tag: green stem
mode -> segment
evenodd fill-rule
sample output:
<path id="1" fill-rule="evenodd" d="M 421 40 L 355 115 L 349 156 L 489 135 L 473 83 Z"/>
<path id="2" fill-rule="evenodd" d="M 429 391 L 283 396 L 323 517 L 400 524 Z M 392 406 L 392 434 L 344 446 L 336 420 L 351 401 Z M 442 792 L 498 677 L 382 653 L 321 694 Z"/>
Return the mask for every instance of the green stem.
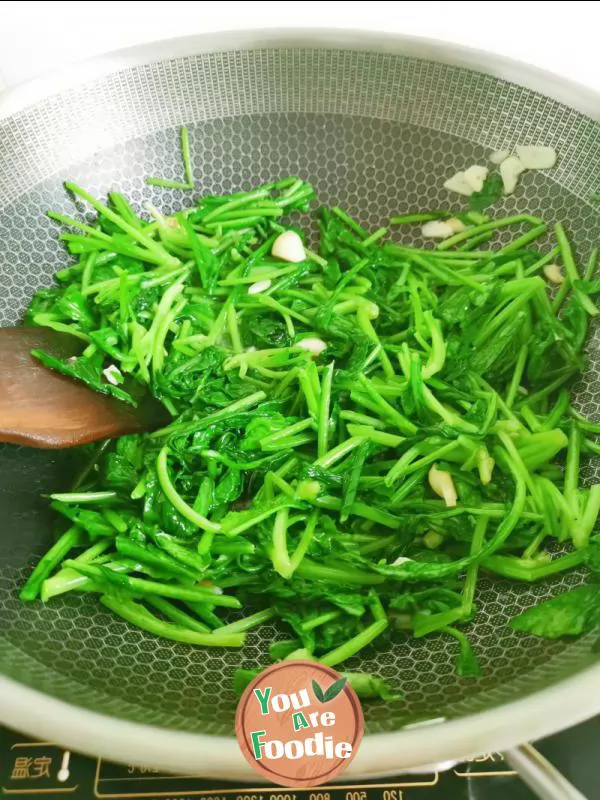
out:
<path id="1" fill-rule="evenodd" d="M 208 633 L 202 633 L 164 622 L 153 615 L 140 603 L 133 600 L 127 600 L 104 594 L 100 599 L 103 605 L 128 622 L 144 630 L 157 636 L 179 642 L 207 647 L 239 647 L 243 646 L 245 638 L 243 633 L 232 633 L 221 636 L 219 631 Z"/>
<path id="2" fill-rule="evenodd" d="M 572 526 L 572 535 L 574 546 L 579 550 L 584 548 L 588 545 L 591 534 L 595 527 L 600 511 L 600 484 L 595 484 L 590 487 L 586 505 L 583 513 L 579 522 L 575 522 Z"/>
<path id="3" fill-rule="evenodd" d="M 528 356 L 528 345 L 522 345 L 519 351 L 506 397 L 506 407 L 510 409 L 514 402 L 523 374 L 523 373 Z"/>
<path id="4" fill-rule="evenodd" d="M 76 184 L 69 181 L 65 183 L 65 188 L 69 191 L 87 201 L 97 212 L 105 217 L 126 233 L 133 239 L 141 244 L 149 251 L 157 257 L 161 259 L 161 263 L 170 266 L 179 266 L 180 260 L 172 256 L 159 244 L 150 238 L 141 230 L 127 222 L 118 214 L 113 211 L 107 206 L 96 199 L 92 195 Z"/>
<path id="5" fill-rule="evenodd" d="M 51 494 L 49 498 L 65 503 L 84 504 L 100 502 L 106 500 L 111 500 L 117 498 L 117 493 L 113 491 L 96 491 L 94 492 L 82 492 L 60 493 Z"/>
<path id="6" fill-rule="evenodd" d="M 278 511 L 275 517 L 273 528 L 272 541 L 273 549 L 272 556 L 273 566 L 276 572 L 286 579 L 290 577 L 293 570 L 287 547 L 287 535 L 289 508 L 285 507 Z"/>
<path id="7" fill-rule="evenodd" d="M 50 574 L 65 558 L 68 553 L 81 542 L 82 534 L 81 529 L 74 525 L 59 537 L 59 538 L 40 560 L 29 577 L 27 581 L 21 590 L 19 596 L 22 601 L 29 602 L 35 600 L 38 596 L 43 582 Z"/>
<path id="8" fill-rule="evenodd" d="M 579 525 L 579 517 L 580 513 L 579 502 L 577 491 L 579 483 L 580 460 L 581 444 L 581 433 L 578 426 L 575 422 L 571 422 L 570 427 L 564 479 L 564 496 L 570 508 L 574 526 Z"/>
<path id="9" fill-rule="evenodd" d="M 161 488 L 167 498 L 179 513 L 202 530 L 217 532 L 221 530 L 221 526 L 219 524 L 212 522 L 189 506 L 177 492 L 168 474 L 168 458 L 169 450 L 166 444 L 161 450 L 157 458 L 156 465 L 157 474 Z"/>
<path id="10" fill-rule="evenodd" d="M 475 561 L 468 566 L 463 591 L 462 608 L 466 618 L 470 617 L 473 611 L 473 606 L 479 568 L 479 562 Z M 484 546 L 486 532 L 489 522 L 489 517 L 483 516 L 476 520 L 470 551 L 470 555 L 476 555 Z"/>
<path id="11" fill-rule="evenodd" d="M 335 567 L 311 561 L 305 557 L 296 570 L 296 574 L 301 577 L 311 580 L 320 580 L 340 585 L 376 585 L 381 583 L 385 580 L 383 576 L 361 570 L 346 564 L 342 567 Z"/>
<path id="12" fill-rule="evenodd" d="M 157 596 L 153 597 L 146 597 L 146 602 L 150 604 L 170 620 L 187 629 L 201 633 L 211 633 L 211 628 L 190 615 L 170 602 L 160 597 Z"/>
<path id="13" fill-rule="evenodd" d="M 315 533 L 316 525 L 319 515 L 319 511 L 315 510 L 310 515 L 307 521 L 306 525 L 299 542 L 290 560 L 291 569 L 291 573 L 295 572 L 301 563 L 309 549 Z"/>
<path id="14" fill-rule="evenodd" d="M 339 461 L 346 457 L 350 452 L 361 444 L 365 439 L 361 437 L 351 437 L 327 452 L 313 463 L 315 467 L 329 468 Z"/>
<path id="15" fill-rule="evenodd" d="M 507 578 L 532 583 L 574 568 L 580 565 L 584 559 L 583 551 L 577 551 L 553 560 L 547 563 L 516 558 L 511 556 L 497 555 L 491 555 L 482 561 L 482 568 Z"/>
<path id="16" fill-rule="evenodd" d="M 273 619 L 275 613 L 273 609 L 268 608 L 223 626 L 219 628 L 218 633 L 221 637 L 221 635 L 245 632 Z"/>
<path id="17" fill-rule="evenodd" d="M 441 242 L 437 247 L 437 251 L 445 251 L 468 239 L 481 234 L 497 230 L 507 226 L 525 223 L 541 228 L 545 229 L 545 226 L 540 218 L 524 214 L 511 216 L 470 227 Z M 536 238 L 544 231 L 542 230 L 537 234 Z"/>
<path id="18" fill-rule="evenodd" d="M 379 409 L 382 415 L 387 419 L 404 434 L 413 435 L 417 429 L 415 425 L 407 419 L 396 409 L 382 397 L 382 396 L 374 387 L 372 383 L 363 375 L 359 375 L 359 382 L 368 395 Z"/>
<path id="19" fill-rule="evenodd" d="M 160 583 L 155 581 L 138 578 L 115 572 L 107 568 L 81 564 L 73 559 L 65 561 L 65 567 L 70 567 L 106 587 L 114 587 L 128 591 L 135 595 L 155 595 L 193 602 L 199 602 L 211 606 L 219 606 L 233 608 L 241 608 L 241 603 L 234 596 L 218 594 L 210 588 L 198 586 L 185 587 L 177 585 Z"/>
<path id="20" fill-rule="evenodd" d="M 324 458 L 328 451 L 329 423 L 332 384 L 333 378 L 334 364 L 332 361 L 325 369 L 322 375 L 320 397 L 317 418 L 317 443 L 318 459 Z"/>
<path id="21" fill-rule="evenodd" d="M 319 658 L 320 662 L 331 667 L 343 662 L 363 649 L 384 632 L 388 626 L 387 620 L 377 620 L 370 625 L 358 634 L 340 646 Z"/>
<path id="22" fill-rule="evenodd" d="M 302 623 L 301 627 L 303 631 L 308 632 L 327 623 L 339 618 L 342 615 L 340 610 L 325 612 L 317 616 Z"/>
<path id="23" fill-rule="evenodd" d="M 580 280 L 580 278 L 570 243 L 561 223 L 557 223 L 555 227 L 555 232 L 558 244 L 561 254 L 562 261 L 574 294 L 583 309 L 591 316 L 595 316 L 600 313 L 592 301 L 580 290 L 575 287 L 575 283 Z"/>

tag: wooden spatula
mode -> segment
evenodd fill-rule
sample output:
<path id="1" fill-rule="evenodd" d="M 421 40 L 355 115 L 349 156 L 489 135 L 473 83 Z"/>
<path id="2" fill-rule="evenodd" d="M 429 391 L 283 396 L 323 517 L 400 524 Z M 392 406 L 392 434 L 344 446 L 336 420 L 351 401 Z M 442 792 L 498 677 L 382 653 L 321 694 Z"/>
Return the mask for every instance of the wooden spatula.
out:
<path id="1" fill-rule="evenodd" d="M 61 449 L 135 432 L 151 430 L 165 423 L 168 417 L 164 408 L 148 394 L 138 398 L 137 408 L 113 398 L 104 396 L 82 384 L 45 367 L 30 355 L 31 350 L 38 348 L 58 357 L 65 358 L 81 353 L 82 345 L 75 337 L 45 328 L 0 328 L 0 442 L 8 442 L 40 448 Z"/>

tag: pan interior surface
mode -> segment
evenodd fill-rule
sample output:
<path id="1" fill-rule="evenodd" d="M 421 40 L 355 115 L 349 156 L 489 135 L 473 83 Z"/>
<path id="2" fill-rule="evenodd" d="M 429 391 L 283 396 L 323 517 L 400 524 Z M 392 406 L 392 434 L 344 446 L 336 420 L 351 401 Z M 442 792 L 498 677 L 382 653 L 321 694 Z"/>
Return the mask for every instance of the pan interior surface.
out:
<path id="1" fill-rule="evenodd" d="M 600 133 L 598 124 L 559 103 L 510 83 L 466 69 L 407 56 L 335 49 L 268 48 L 200 54 L 126 69 L 51 98 L 0 123 L 0 324 L 16 324 L 34 290 L 51 283 L 53 273 L 66 263 L 55 225 L 42 215 L 48 209 L 74 213 L 61 181 L 71 178 L 99 197 L 114 187 L 125 194 L 139 210 L 147 200 L 167 213 L 189 203 L 189 194 L 144 185 L 146 175 L 180 176 L 178 127 L 188 125 L 198 192 L 226 193 L 289 174 L 314 182 L 321 203 L 341 206 L 372 231 L 385 224 L 391 214 L 464 205 L 441 187 L 449 175 L 474 163 L 485 163 L 491 150 L 529 143 L 555 146 L 560 162 L 552 172 L 526 172 L 516 193 L 495 206 L 494 213 L 530 213 L 566 223 L 582 260 L 600 240 L 600 214 L 587 198 L 600 184 Z M 231 686 L 234 669 L 268 664 L 267 645 L 284 632 L 268 625 L 250 634 L 242 653 L 206 650 L 159 640 L 108 614 L 91 595 L 74 595 L 24 606 L 16 595 L 35 560 L 49 547 L 54 523 L 42 494 L 69 486 L 69 457 L 7 446 L 0 449 L 0 672 L 62 700 L 118 717 L 184 731 L 231 735 L 236 699 Z M 461 679 L 455 674 L 456 641 L 443 635 L 397 640 L 392 648 L 372 649 L 344 666 L 373 672 L 402 688 L 405 698 L 392 704 L 364 704 L 368 733 L 396 730 L 417 719 L 465 716 L 521 697 L 584 669 L 594 657 L 592 636 L 575 642 L 539 640 L 512 632 L 507 621 L 523 609 L 585 581 L 581 570 L 530 587 L 484 577 L 478 585 L 478 614 L 467 631 L 482 665 L 482 678 Z M 600 418 L 598 336 L 591 341 L 589 371 L 578 392 L 579 407 L 591 418 Z"/>

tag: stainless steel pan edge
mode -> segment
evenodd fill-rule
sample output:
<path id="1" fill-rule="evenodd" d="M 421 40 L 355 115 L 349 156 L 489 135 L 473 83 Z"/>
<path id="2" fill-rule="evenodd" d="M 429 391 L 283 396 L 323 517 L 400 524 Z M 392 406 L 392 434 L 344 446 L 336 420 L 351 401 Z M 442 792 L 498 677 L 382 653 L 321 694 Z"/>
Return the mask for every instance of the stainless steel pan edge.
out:
<path id="1" fill-rule="evenodd" d="M 219 52 L 235 49 L 258 49 L 270 47 L 329 49 L 346 49 L 403 55 L 430 60 L 482 72 L 506 81 L 515 83 L 545 95 L 593 119 L 600 120 L 600 94 L 582 85 L 554 73 L 497 54 L 458 45 L 425 38 L 377 32 L 337 29 L 306 28 L 302 29 L 266 29 L 231 31 L 196 35 L 154 42 L 125 49 L 103 56 L 68 65 L 20 85 L 0 95 L 0 120 L 17 113 L 42 100 L 71 88 L 127 68 L 200 53 Z"/>
<path id="2" fill-rule="evenodd" d="M 395 733 L 366 736 L 357 755 L 345 773 L 344 778 L 377 778 L 405 771 L 427 771 L 429 765 L 446 768 L 453 763 L 487 752 L 501 752 L 526 741 L 536 741 L 594 716 L 600 712 L 600 665 L 596 665 L 547 689 L 515 702 L 459 720 L 451 720 Z M 93 756 L 176 772 L 201 774 L 206 777 L 253 782 L 256 775 L 246 763 L 234 738 L 180 732 L 116 719 L 68 704 L 2 677 L 0 681 L 0 720 L 5 724 L 29 734 Z"/>

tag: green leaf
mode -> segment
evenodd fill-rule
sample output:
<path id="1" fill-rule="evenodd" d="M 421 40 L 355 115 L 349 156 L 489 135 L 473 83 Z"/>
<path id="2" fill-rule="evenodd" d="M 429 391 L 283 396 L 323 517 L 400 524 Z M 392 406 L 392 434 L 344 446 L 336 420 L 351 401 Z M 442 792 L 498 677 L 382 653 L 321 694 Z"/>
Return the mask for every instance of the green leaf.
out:
<path id="1" fill-rule="evenodd" d="M 401 692 L 392 692 L 385 680 L 368 673 L 344 673 L 350 685 L 360 698 L 367 699 L 378 698 L 387 702 L 392 702 L 402 698 Z"/>
<path id="2" fill-rule="evenodd" d="M 344 474 L 343 482 L 342 505 L 340 516 L 342 521 L 346 520 L 350 514 L 352 505 L 355 501 L 358 491 L 359 481 L 363 471 L 365 461 L 371 448 L 369 442 L 362 442 L 352 454 L 348 462 L 348 467 Z"/>
<path id="3" fill-rule="evenodd" d="M 600 573 L 600 534 L 591 537 L 589 541 L 588 547 L 585 552 L 585 561 L 589 569 L 593 572 Z"/>
<path id="4" fill-rule="evenodd" d="M 81 324 L 82 329 L 87 330 L 94 324 L 94 319 L 93 314 L 86 299 L 75 284 L 71 284 L 66 289 L 56 304 L 56 309 L 60 311 L 67 320 L 78 322 Z"/>
<path id="5" fill-rule="evenodd" d="M 209 248 L 206 247 L 200 240 L 191 224 L 184 215 L 178 215 L 178 219 L 185 230 L 188 236 L 195 262 L 198 269 L 203 287 L 211 294 L 214 290 L 218 279 L 220 264 L 218 260 Z"/>
<path id="6" fill-rule="evenodd" d="M 136 407 L 136 402 L 129 393 L 108 382 L 103 382 L 100 366 L 93 364 L 91 360 L 81 356 L 73 364 L 69 364 L 41 350 L 35 349 L 30 353 L 41 362 L 44 366 L 76 380 L 83 382 L 91 388 L 102 394 L 109 395 Z"/>
<path id="7" fill-rule="evenodd" d="M 476 655 L 469 642 L 466 638 L 460 642 L 460 648 L 457 666 L 457 672 L 460 677 L 477 677 L 481 675 L 481 669 Z"/>
<path id="8" fill-rule="evenodd" d="M 239 470 L 229 469 L 216 487 L 215 496 L 216 503 L 231 503 L 238 499 L 243 489 L 243 482 Z"/>
<path id="9" fill-rule="evenodd" d="M 341 693 L 345 686 L 347 682 L 347 678 L 342 677 L 329 686 L 325 692 L 323 702 L 327 703 L 334 699 Z"/>
<path id="10" fill-rule="evenodd" d="M 501 176 L 497 173 L 490 173 L 486 179 L 481 190 L 473 193 L 469 197 L 469 206 L 472 211 L 481 211 L 499 200 L 503 194 L 503 182 Z"/>
<path id="11" fill-rule="evenodd" d="M 292 640 L 282 640 L 271 643 L 269 647 L 269 656 L 274 661 L 278 661 L 286 659 L 288 655 L 299 649 L 301 646 L 301 641 L 297 638 Z"/>
<path id="12" fill-rule="evenodd" d="M 248 685 L 261 671 L 261 669 L 250 670 L 244 669 L 237 669 L 234 674 L 233 685 L 234 691 L 237 696 L 241 696 Z"/>
<path id="13" fill-rule="evenodd" d="M 573 283 L 574 288 L 589 296 L 594 295 L 600 293 L 600 280 L 578 280 Z"/>
<path id="14" fill-rule="evenodd" d="M 584 585 L 561 594 L 527 610 L 511 620 L 511 627 L 517 631 L 549 639 L 555 639 L 564 636 L 577 636 L 590 631 L 600 624 L 600 587 L 596 584 Z"/>
<path id="15" fill-rule="evenodd" d="M 326 702 L 325 695 L 317 681 L 313 679 L 312 682 L 312 686 L 313 692 L 318 701 L 322 703 Z"/>

